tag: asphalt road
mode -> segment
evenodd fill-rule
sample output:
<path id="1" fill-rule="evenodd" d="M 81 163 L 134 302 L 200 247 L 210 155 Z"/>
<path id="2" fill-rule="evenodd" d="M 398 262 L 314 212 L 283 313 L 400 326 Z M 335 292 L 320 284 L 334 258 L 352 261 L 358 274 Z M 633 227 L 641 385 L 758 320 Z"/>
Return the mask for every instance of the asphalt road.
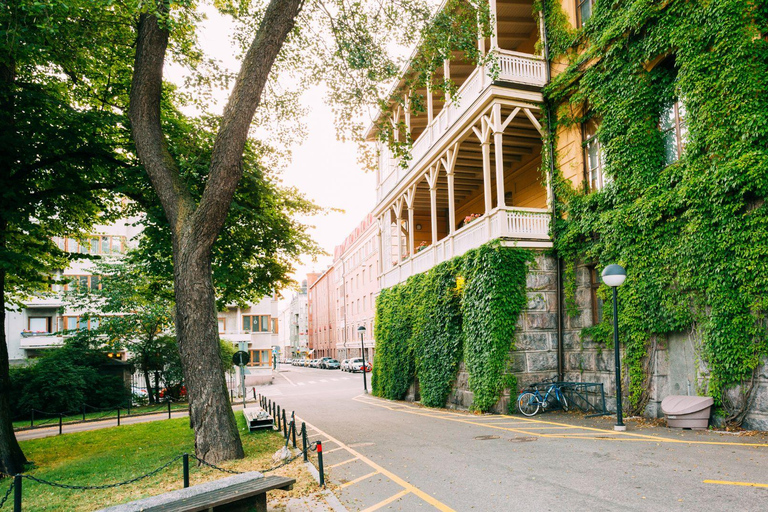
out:
<path id="1" fill-rule="evenodd" d="M 341 501 L 352 511 L 392 510 L 411 511 L 431 510 L 482 511 L 538 510 L 761 510 L 768 510 L 768 438 L 764 435 L 746 437 L 714 433 L 673 430 L 629 421 L 627 433 L 613 432 L 611 417 L 586 419 L 576 414 L 550 413 L 534 417 L 486 415 L 423 408 L 414 404 L 387 401 L 363 394 L 362 375 L 282 365 L 275 384 L 255 389 L 309 424 L 311 440 L 323 440 L 326 473 Z"/>

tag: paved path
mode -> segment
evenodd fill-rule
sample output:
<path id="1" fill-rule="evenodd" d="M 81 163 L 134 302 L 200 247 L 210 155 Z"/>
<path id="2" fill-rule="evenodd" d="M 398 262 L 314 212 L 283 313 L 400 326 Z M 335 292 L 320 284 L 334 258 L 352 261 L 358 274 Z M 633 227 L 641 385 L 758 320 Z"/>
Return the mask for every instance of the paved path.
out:
<path id="1" fill-rule="evenodd" d="M 707 432 L 682 431 L 642 425 L 629 420 L 627 433 L 613 432 L 611 417 L 584 419 L 581 415 L 552 413 L 530 418 L 520 416 L 476 415 L 458 411 L 428 409 L 412 404 L 383 400 L 362 393 L 362 375 L 285 366 L 274 385 L 256 389 L 309 424 L 312 440 L 323 440 L 326 469 L 339 497 L 350 510 L 456 511 L 559 510 L 766 510 L 768 498 L 768 436 L 743 437 Z"/>

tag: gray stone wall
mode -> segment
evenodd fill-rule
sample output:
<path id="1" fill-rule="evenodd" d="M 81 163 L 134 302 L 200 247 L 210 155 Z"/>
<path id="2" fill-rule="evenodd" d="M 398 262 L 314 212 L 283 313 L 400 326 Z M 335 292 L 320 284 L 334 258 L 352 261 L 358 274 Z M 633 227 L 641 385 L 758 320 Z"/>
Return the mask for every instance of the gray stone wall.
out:
<path id="1" fill-rule="evenodd" d="M 507 413 L 511 394 L 512 401 L 519 391 L 531 383 L 555 377 L 557 372 L 556 260 L 542 253 L 538 255 L 530 266 L 527 281 L 528 306 L 520 315 L 514 342 L 508 361 L 508 371 L 516 376 L 519 390 L 506 390 L 493 412 Z M 573 317 L 565 315 L 563 328 L 564 358 L 564 377 L 566 381 L 577 382 L 603 383 L 607 410 L 616 412 L 614 350 L 597 343 L 581 334 L 583 328 L 591 326 L 593 317 L 589 268 L 579 265 L 576 270 L 576 303 L 580 313 Z M 696 355 L 700 353 L 697 333 L 673 333 L 665 339 L 651 339 L 649 399 L 645 412 L 646 417 L 663 417 L 660 405 L 662 399 L 669 395 L 706 394 L 709 373 L 705 363 Z M 768 430 L 768 358 L 760 368 L 749 412 L 744 421 L 745 429 Z M 473 397 L 468 387 L 468 375 L 462 363 L 447 407 L 466 409 L 471 406 Z M 622 372 L 623 393 L 625 397 L 629 386 L 627 371 Z M 734 389 L 734 399 L 738 399 L 741 390 Z"/>

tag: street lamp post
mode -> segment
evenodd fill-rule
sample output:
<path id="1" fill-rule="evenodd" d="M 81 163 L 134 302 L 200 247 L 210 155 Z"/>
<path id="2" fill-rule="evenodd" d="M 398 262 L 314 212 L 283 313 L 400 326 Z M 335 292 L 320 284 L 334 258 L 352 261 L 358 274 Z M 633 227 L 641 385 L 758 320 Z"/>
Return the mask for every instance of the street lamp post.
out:
<path id="1" fill-rule="evenodd" d="M 622 416 L 621 387 L 621 373 L 618 330 L 617 288 L 623 284 L 626 278 L 626 272 L 624 268 L 616 264 L 606 266 L 602 273 L 603 282 L 612 288 L 613 300 L 613 319 L 614 341 L 616 381 L 617 422 L 613 430 L 620 431 L 625 431 L 626 427 L 623 422 Z"/>
<path id="2" fill-rule="evenodd" d="M 365 358 L 364 345 L 364 335 L 366 330 L 365 326 L 362 325 L 356 330 L 360 333 L 361 341 L 362 370 L 364 387 L 364 391 L 367 395 L 368 391 L 367 386 L 366 369 L 367 367 Z"/>

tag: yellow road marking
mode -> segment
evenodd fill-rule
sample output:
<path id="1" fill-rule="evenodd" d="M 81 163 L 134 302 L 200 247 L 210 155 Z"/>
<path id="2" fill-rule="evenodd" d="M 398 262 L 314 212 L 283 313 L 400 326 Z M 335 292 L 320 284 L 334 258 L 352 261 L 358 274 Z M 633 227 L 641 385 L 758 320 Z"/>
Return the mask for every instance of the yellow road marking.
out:
<path id="1" fill-rule="evenodd" d="M 327 454 L 332 453 L 336 451 L 342 450 L 345 448 L 339 447 L 331 450 L 325 451 L 322 453 Z"/>
<path id="2" fill-rule="evenodd" d="M 716 480 L 704 480 L 703 483 L 714 484 L 729 485 L 742 486 L 755 487 L 768 488 L 768 484 L 755 483 L 747 482 L 720 481 Z"/>
<path id="3" fill-rule="evenodd" d="M 353 458 L 333 465 L 325 466 L 329 469 L 334 468 L 344 465 L 345 465 L 359 459 L 356 457 Z"/>
<path id="4" fill-rule="evenodd" d="M 575 429 L 579 427 L 562 427 L 544 426 L 540 426 L 538 427 L 517 427 L 519 431 L 520 430 L 547 430 L 568 429 Z M 493 424 L 496 425 L 507 425 L 507 423 L 500 423 L 498 424 Z"/>
<path id="5" fill-rule="evenodd" d="M 374 462 L 355 450 L 329 435 L 325 433 L 323 434 L 330 440 L 345 448 L 351 454 L 360 460 L 402 487 L 407 491 L 412 493 L 442 512 L 455 512 L 454 510 L 415 486 Z M 307 426 L 319 432 L 323 432 L 316 427 L 305 421 Z"/>
<path id="6" fill-rule="evenodd" d="M 362 512 L 372 512 L 381 508 L 397 500 L 410 493 L 410 490 L 404 490 L 399 493 L 394 495 L 389 498 L 370 507 L 363 510 Z"/>
<path id="7" fill-rule="evenodd" d="M 314 433 L 316 434 L 312 434 L 307 436 L 308 438 L 320 436 L 323 434 L 321 433 Z"/>
<path id="8" fill-rule="evenodd" d="M 592 427 L 576 426 L 555 422 L 514 417 L 507 415 L 499 415 L 500 418 L 545 425 L 569 428 L 576 430 L 585 430 L 599 433 L 604 435 L 609 434 L 613 436 L 628 436 L 635 439 L 624 437 L 613 437 L 602 440 L 616 441 L 633 440 L 638 441 L 686 444 L 713 445 L 759 447 L 768 447 L 768 444 L 754 443 L 743 443 L 673 439 L 650 435 L 627 432 L 619 432 Z M 469 415 L 446 411 L 446 417 L 441 419 L 508 431 L 533 435 L 545 438 L 554 438 L 563 437 L 563 434 L 548 434 L 498 426 L 494 424 L 455 418 L 458 417 L 465 418 Z M 375 399 L 383 404 L 371 400 L 367 401 L 357 400 L 375 406 L 421 416 L 432 416 L 417 412 L 419 408 L 403 405 L 398 403 L 399 409 L 394 409 L 384 404 L 388 401 L 381 399 Z"/>
<path id="9" fill-rule="evenodd" d="M 342 488 L 350 486 L 365 480 L 369 478 L 378 474 L 378 470 L 370 473 L 353 480 L 342 484 L 338 487 Z"/>

